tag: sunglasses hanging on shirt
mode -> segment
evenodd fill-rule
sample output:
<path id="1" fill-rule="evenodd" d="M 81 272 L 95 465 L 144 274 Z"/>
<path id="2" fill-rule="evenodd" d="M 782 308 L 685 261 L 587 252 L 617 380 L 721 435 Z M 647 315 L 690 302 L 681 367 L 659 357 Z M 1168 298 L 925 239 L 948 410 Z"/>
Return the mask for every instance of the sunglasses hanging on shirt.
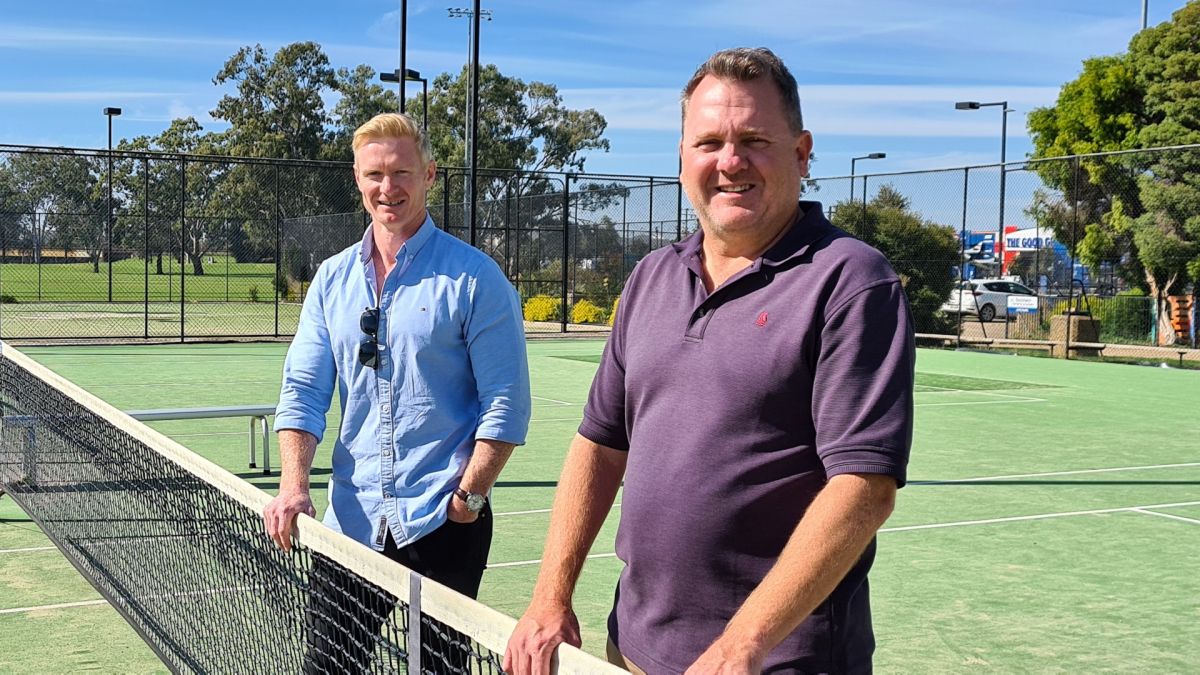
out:
<path id="1" fill-rule="evenodd" d="M 360 317 L 360 328 L 366 336 L 359 344 L 358 359 L 363 366 L 374 369 L 378 369 L 379 361 L 378 331 L 380 311 L 378 307 L 373 308 L 366 308 Z"/>

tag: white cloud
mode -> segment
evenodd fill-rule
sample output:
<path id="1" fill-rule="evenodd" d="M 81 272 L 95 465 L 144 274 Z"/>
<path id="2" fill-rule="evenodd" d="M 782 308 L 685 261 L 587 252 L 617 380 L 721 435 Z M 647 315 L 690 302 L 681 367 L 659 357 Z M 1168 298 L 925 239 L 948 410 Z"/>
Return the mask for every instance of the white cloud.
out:
<path id="1" fill-rule="evenodd" d="M 0 103 L 27 104 L 41 104 L 61 102 L 86 102 L 101 101 L 150 99 L 170 97 L 174 94 L 163 92 L 139 91 L 115 91 L 106 89 L 102 91 L 49 92 L 45 91 L 0 91 Z"/>

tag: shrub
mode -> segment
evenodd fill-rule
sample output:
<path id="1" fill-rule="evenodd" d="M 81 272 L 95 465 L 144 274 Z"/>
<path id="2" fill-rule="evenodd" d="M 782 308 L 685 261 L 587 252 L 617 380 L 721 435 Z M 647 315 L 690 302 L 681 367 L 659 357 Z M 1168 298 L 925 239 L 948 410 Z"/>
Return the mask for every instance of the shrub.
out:
<path id="1" fill-rule="evenodd" d="M 585 299 L 579 301 L 572 307 L 571 318 L 572 323 L 581 324 L 601 324 L 605 323 L 607 318 L 604 310 L 590 301 Z"/>
<path id="2" fill-rule="evenodd" d="M 0 304 L 18 304 L 18 301 L 16 297 L 10 294 L 2 294 L 0 297 Z"/>
<path id="3" fill-rule="evenodd" d="M 251 285 L 248 290 L 249 298 L 251 302 L 259 302 L 259 291 L 256 285 Z"/>
<path id="4" fill-rule="evenodd" d="M 1153 320 L 1152 300 L 1139 290 L 1123 292 L 1113 297 L 1090 298 L 1090 306 L 1094 317 L 1099 320 L 1102 339 L 1106 341 L 1132 341 L 1145 342 L 1150 339 Z"/>
<path id="5" fill-rule="evenodd" d="M 620 295 L 614 298 L 609 316 L 607 321 L 607 325 L 612 326 L 614 322 L 618 307 L 620 298 Z"/>
<path id="6" fill-rule="evenodd" d="M 560 302 L 556 299 L 546 295 L 539 294 L 532 297 L 526 302 L 523 309 L 524 319 L 527 321 L 555 321 L 560 319 Z"/>

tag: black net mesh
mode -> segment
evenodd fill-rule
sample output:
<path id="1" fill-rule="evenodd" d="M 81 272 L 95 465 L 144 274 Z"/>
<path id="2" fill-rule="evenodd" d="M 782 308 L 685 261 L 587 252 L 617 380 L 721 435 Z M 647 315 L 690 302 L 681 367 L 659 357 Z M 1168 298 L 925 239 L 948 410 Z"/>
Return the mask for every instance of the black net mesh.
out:
<path id="1" fill-rule="evenodd" d="M 44 530 L 70 561 L 131 624 L 174 672 L 409 672 L 409 604 L 333 559 L 334 554 L 299 545 L 283 552 L 266 537 L 258 510 L 173 460 L 134 433 L 136 422 L 124 429 L 27 367 L 27 359 L 5 345 L 0 367 L 0 485 Z M 433 618 L 428 602 L 422 605 L 420 673 L 500 673 L 500 655 Z M 370 557 L 379 555 L 363 547 L 352 552 Z"/>

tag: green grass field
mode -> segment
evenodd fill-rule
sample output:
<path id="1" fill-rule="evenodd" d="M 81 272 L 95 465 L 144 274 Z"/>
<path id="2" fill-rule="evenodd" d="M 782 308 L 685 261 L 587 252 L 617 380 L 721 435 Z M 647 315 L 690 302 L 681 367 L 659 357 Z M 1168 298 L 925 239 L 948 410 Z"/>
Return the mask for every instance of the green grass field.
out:
<path id="1" fill-rule="evenodd" d="M 187 300 L 273 302 L 275 263 L 242 263 L 225 254 L 203 256 L 204 275 L 196 275 L 190 263 L 184 267 L 182 277 L 179 261 L 168 256 L 163 258 L 163 273 L 158 275 L 155 261 L 151 259 L 148 268 L 144 259 L 132 258 L 115 261 L 112 266 L 112 300 L 118 302 L 142 301 L 148 294 L 151 302 L 179 302 L 181 282 Z M 20 303 L 57 301 L 76 302 L 95 302 L 108 301 L 108 264 L 101 262 L 97 273 L 91 263 L 6 263 L 0 264 L 0 292 Z"/>
<path id="2" fill-rule="evenodd" d="M 1200 376 L 1196 371 L 920 349 L 918 358 L 917 421 L 908 486 L 900 492 L 897 510 L 879 536 L 879 554 L 871 579 L 879 672 L 1194 672 L 1200 639 L 1200 576 L 1194 572 L 1200 549 L 1200 442 L 1193 419 Z M 0 498 L 0 672 L 158 672 L 164 670 L 148 648 L 73 570 L 9 498 Z M 602 342 L 532 341 L 529 347 L 535 406 L 529 442 L 514 455 L 495 489 L 496 536 L 480 599 L 504 612 L 519 616 L 534 585 L 553 492 L 568 442 L 577 425 Z M 26 348 L 25 352 L 122 409 L 269 403 L 276 401 L 284 344 Z M 246 467 L 245 419 L 153 423 L 153 426 L 267 491 L 277 489 L 277 478 Z M 621 564 L 612 553 L 618 506 L 595 544 L 575 600 L 588 651 L 603 653 L 605 619 Z M 322 447 L 314 480 L 321 501 L 330 452 Z"/>

